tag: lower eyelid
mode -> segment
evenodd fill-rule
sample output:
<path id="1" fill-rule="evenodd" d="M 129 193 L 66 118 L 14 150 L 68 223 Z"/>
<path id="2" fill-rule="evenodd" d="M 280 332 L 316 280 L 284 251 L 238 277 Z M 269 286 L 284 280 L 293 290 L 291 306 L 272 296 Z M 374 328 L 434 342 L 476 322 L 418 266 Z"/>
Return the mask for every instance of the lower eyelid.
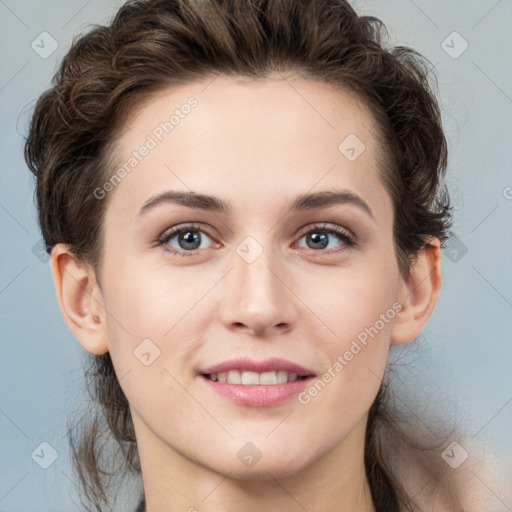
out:
<path id="1" fill-rule="evenodd" d="M 164 246 L 164 250 L 172 254 L 186 256 L 192 256 L 204 251 L 220 246 L 211 235 L 201 227 L 189 225 L 191 226 L 184 226 L 161 236 L 158 240 L 160 245 Z M 356 245 L 355 237 L 342 231 L 338 232 L 331 227 L 327 226 L 313 226 L 307 231 L 301 234 L 293 245 L 297 245 L 299 241 L 309 234 L 315 232 L 323 232 L 339 239 L 342 243 L 342 248 L 339 249 L 323 250 L 308 249 L 314 253 L 329 255 L 333 253 L 340 253 Z M 169 245 L 169 241 L 182 233 L 188 231 L 192 231 L 199 232 L 207 237 L 211 240 L 211 246 L 206 248 L 200 249 L 187 250 L 173 247 Z"/>

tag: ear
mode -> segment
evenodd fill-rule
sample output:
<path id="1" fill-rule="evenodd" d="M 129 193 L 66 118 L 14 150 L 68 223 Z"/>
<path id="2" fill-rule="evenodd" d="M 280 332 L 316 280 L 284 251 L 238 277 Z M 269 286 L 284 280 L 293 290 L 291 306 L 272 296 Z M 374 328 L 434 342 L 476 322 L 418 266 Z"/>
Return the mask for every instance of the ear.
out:
<path id="1" fill-rule="evenodd" d="M 102 293 L 93 269 L 89 266 L 79 261 L 65 244 L 57 244 L 52 248 L 50 263 L 59 305 L 66 324 L 84 348 L 94 354 L 102 354 L 108 351 L 108 346 L 106 334 L 105 313 Z"/>
<path id="2" fill-rule="evenodd" d="M 439 239 L 433 238 L 427 242 L 425 247 L 419 251 L 416 258 L 411 267 L 411 274 L 407 281 L 402 280 L 400 286 L 397 300 L 402 304 L 402 310 L 396 315 L 392 326 L 390 344 L 401 344 L 409 342 L 417 337 L 433 312 L 442 284 L 441 259 L 442 255 Z"/>

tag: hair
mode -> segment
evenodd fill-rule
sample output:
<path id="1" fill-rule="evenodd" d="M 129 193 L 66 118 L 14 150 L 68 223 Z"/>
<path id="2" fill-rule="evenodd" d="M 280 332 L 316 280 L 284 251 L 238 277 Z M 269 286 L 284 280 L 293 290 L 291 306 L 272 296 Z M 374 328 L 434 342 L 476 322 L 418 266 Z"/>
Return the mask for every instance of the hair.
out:
<path id="1" fill-rule="evenodd" d="M 90 264 L 99 274 L 103 253 L 103 221 L 109 198 L 98 200 L 92 192 L 112 175 L 113 146 L 128 116 L 151 95 L 172 87 L 217 75 L 266 79 L 271 73 L 296 72 L 301 78 L 323 82 L 355 94 L 375 119 L 382 157 L 379 172 L 393 203 L 393 241 L 400 274 L 407 279 L 414 258 L 435 236 L 444 248 L 450 232 L 452 207 L 443 179 L 447 165 L 447 146 L 441 123 L 440 109 L 430 79 L 435 77 L 427 59 L 409 47 L 388 47 L 386 26 L 376 17 L 358 15 L 346 0 L 131 0 L 122 5 L 108 26 L 95 25 L 90 31 L 75 38 L 54 77 L 50 88 L 37 100 L 25 146 L 25 159 L 37 181 L 35 193 L 39 222 L 48 254 L 56 243 L 65 243 L 80 261 Z M 70 439 L 75 468 L 89 505 L 100 511 L 107 506 L 113 477 L 130 473 L 140 477 L 140 465 L 129 405 L 116 376 L 109 353 L 89 356 L 88 387 L 92 400 L 90 417 Z M 376 511 L 413 510 L 414 500 L 405 490 L 392 461 L 392 436 L 404 443 L 408 439 L 390 402 L 384 381 L 370 409 L 366 430 L 365 467 Z M 103 435 L 114 444 L 122 462 L 119 470 L 109 470 L 111 459 L 104 455 Z"/>

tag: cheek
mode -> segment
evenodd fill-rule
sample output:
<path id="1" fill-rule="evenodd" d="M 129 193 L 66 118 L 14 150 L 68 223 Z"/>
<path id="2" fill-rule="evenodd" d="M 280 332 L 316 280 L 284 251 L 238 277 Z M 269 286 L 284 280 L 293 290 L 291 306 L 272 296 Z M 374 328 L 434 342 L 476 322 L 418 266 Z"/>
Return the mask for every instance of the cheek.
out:
<path id="1" fill-rule="evenodd" d="M 315 287 L 316 293 L 307 295 L 312 302 L 308 303 L 329 327 L 327 334 L 318 341 L 325 358 L 323 371 L 315 383 L 303 397 L 303 403 L 310 403 L 312 409 L 327 407 L 332 415 L 343 417 L 350 410 L 352 418 L 358 418 L 369 408 L 378 390 L 386 367 L 392 322 L 396 315 L 395 293 L 398 274 L 394 261 L 390 258 L 387 262 L 383 259 L 377 260 L 372 264 L 365 265 L 365 270 L 343 271 L 334 273 L 328 281 L 329 288 L 321 290 Z M 315 398 L 322 395 L 321 399 Z"/>
<path id="2" fill-rule="evenodd" d="M 193 272 L 182 272 L 159 268 L 138 268 L 118 261 L 117 268 L 113 266 L 104 288 L 105 305 L 107 310 L 107 332 L 110 352 L 119 378 L 132 370 L 144 370 L 143 387 L 148 388 L 158 381 L 160 386 L 169 380 L 171 388 L 174 382 L 165 373 L 166 369 L 173 371 L 186 365 L 189 354 L 193 353 L 203 338 L 201 330 L 205 321 L 203 296 L 216 282 L 211 276 L 194 277 Z"/>
<path id="3" fill-rule="evenodd" d="M 131 266 L 122 264 L 120 270 L 114 269 L 108 284 L 108 290 L 105 289 L 106 305 L 114 318 L 134 335 L 145 336 L 153 335 L 161 338 L 182 318 L 198 304 L 210 284 L 208 279 L 198 279 L 197 272 L 175 269 L 162 267 L 152 268 Z"/>
<path id="4" fill-rule="evenodd" d="M 320 281 L 316 280 L 317 284 L 323 284 L 323 286 L 311 287 L 312 292 L 308 293 L 308 304 L 330 328 L 330 336 L 325 337 L 330 346 L 329 353 L 340 348 L 339 344 L 344 345 L 354 339 L 358 339 L 364 343 L 365 335 L 370 328 L 374 337 L 382 338 L 388 336 L 392 320 L 396 314 L 392 306 L 396 298 L 397 280 L 398 276 L 396 268 L 391 260 L 387 263 L 382 259 L 372 264 L 368 261 L 358 268 L 348 269 L 339 269 Z"/>

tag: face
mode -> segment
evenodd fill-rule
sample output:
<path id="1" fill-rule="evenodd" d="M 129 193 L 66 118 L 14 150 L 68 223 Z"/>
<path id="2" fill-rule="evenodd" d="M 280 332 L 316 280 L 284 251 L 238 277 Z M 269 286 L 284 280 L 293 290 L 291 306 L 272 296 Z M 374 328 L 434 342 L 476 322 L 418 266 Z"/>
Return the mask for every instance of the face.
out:
<path id="1" fill-rule="evenodd" d="M 105 186 L 108 203 L 104 226 L 104 258 L 100 271 L 108 346 L 121 385 L 129 401 L 141 455 L 177 458 L 241 479 L 291 475 L 335 453 L 348 452 L 354 438 L 362 439 L 367 413 L 377 393 L 385 368 L 400 279 L 392 240 L 393 210 L 391 199 L 379 177 L 379 148 L 371 115 L 352 95 L 327 85 L 299 79 L 252 81 L 220 77 L 159 92 L 133 114 L 118 142 L 115 171 L 120 179 Z"/>

